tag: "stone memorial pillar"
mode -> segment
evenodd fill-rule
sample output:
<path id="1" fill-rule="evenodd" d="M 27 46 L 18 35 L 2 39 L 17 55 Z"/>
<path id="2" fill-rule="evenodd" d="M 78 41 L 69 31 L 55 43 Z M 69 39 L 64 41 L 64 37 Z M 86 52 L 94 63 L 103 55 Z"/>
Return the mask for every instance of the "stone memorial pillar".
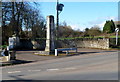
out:
<path id="1" fill-rule="evenodd" d="M 46 44 L 45 51 L 50 52 L 54 51 L 55 49 L 55 29 L 54 20 L 54 16 L 50 15 L 51 16 L 47 16 L 47 29 L 46 40 Z"/>

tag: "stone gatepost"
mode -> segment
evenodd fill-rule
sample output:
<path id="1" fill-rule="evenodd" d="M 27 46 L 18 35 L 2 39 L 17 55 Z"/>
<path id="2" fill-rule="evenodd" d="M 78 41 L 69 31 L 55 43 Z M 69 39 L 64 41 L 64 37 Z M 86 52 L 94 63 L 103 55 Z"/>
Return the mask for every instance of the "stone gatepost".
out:
<path id="1" fill-rule="evenodd" d="M 55 49 L 55 29 L 54 20 L 54 16 L 50 15 L 51 16 L 47 16 L 47 29 L 46 40 L 46 44 L 45 51 L 50 52 L 54 51 Z"/>

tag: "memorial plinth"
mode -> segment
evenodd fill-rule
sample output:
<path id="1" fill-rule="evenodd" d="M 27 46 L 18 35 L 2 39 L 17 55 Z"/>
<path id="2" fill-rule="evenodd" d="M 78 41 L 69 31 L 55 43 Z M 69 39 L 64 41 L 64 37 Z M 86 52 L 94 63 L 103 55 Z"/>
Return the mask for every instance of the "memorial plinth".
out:
<path id="1" fill-rule="evenodd" d="M 49 55 L 54 52 L 55 48 L 55 29 L 54 20 L 54 16 L 50 15 L 51 16 L 47 16 L 47 25 L 46 26 L 47 28 L 46 33 L 47 31 L 46 36 L 46 44 L 45 51 L 39 51 L 39 54 L 45 55 Z"/>

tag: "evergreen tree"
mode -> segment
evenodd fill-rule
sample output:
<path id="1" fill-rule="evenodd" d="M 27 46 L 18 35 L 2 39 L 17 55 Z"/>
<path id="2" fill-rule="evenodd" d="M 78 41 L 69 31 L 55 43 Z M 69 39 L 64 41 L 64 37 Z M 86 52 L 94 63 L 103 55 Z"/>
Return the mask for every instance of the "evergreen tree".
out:
<path id="1" fill-rule="evenodd" d="M 106 21 L 106 22 L 103 28 L 103 32 L 106 33 L 113 33 L 115 30 L 115 25 L 113 21 L 113 20 L 109 21 Z"/>
<path id="2" fill-rule="evenodd" d="M 115 25 L 113 20 L 111 20 L 111 24 L 112 28 L 111 26 L 112 33 L 115 32 Z"/>

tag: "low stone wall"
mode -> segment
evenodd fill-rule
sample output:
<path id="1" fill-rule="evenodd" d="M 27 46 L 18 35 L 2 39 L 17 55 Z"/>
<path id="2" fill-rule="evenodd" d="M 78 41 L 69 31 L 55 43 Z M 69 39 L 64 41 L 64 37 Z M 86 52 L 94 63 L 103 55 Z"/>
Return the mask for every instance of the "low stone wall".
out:
<path id="1" fill-rule="evenodd" d="M 76 44 L 77 40 L 76 39 L 66 40 L 68 39 L 64 40 L 58 40 L 58 42 L 56 44 L 58 48 L 67 48 L 76 47 L 78 45 Z M 79 42 L 79 39 L 78 41 Z"/>
<path id="2" fill-rule="evenodd" d="M 9 51 L 8 55 L 4 56 L 1 55 L 2 50 L 1 52 L 0 50 L 0 62 L 7 62 L 11 60 L 15 60 L 16 59 L 16 55 L 15 51 Z"/>
<path id="3" fill-rule="evenodd" d="M 98 39 L 96 40 L 89 40 L 77 41 L 76 44 L 77 42 L 77 47 L 91 48 L 98 48 L 105 49 L 109 49 L 109 39 Z"/>
<path id="4" fill-rule="evenodd" d="M 7 62 L 11 59 L 10 58 L 9 56 L 1 56 L 1 52 L 3 51 L 0 51 L 0 62 Z"/>
<path id="5" fill-rule="evenodd" d="M 26 50 L 39 49 L 39 50 L 42 49 L 42 50 L 45 49 L 45 43 L 46 41 L 45 40 L 41 40 L 37 39 L 36 40 L 26 39 L 20 39 L 20 46 L 16 49 L 21 50 Z"/>
<path id="6" fill-rule="evenodd" d="M 83 38 L 85 39 L 80 39 L 66 40 L 60 40 L 58 43 L 59 48 L 65 48 L 76 47 L 89 48 L 98 48 L 105 49 L 109 49 L 109 44 L 110 46 L 109 41 L 109 39 L 87 39 Z"/>
<path id="7" fill-rule="evenodd" d="M 102 39 L 93 39 L 95 38 L 91 39 L 84 38 L 80 39 L 82 38 L 78 39 L 70 39 L 66 40 L 68 39 L 63 40 L 59 40 L 57 44 L 56 42 L 57 47 L 60 48 L 67 48 L 76 47 L 91 48 L 95 48 L 106 49 L 110 49 L 108 48 L 114 45 L 115 45 L 115 39 L 110 39 L 106 38 Z M 37 49 L 42 50 L 40 49 L 44 50 L 45 48 L 45 42 L 47 41 L 43 40 L 39 40 L 39 39 L 35 41 L 29 40 L 21 40 L 21 47 L 22 45 L 21 49 Z M 119 41 L 118 43 L 120 43 L 120 38 Z"/>
<path id="8" fill-rule="evenodd" d="M 10 57 L 8 56 L 0 56 L 0 62 L 6 62 L 10 61 Z"/>

